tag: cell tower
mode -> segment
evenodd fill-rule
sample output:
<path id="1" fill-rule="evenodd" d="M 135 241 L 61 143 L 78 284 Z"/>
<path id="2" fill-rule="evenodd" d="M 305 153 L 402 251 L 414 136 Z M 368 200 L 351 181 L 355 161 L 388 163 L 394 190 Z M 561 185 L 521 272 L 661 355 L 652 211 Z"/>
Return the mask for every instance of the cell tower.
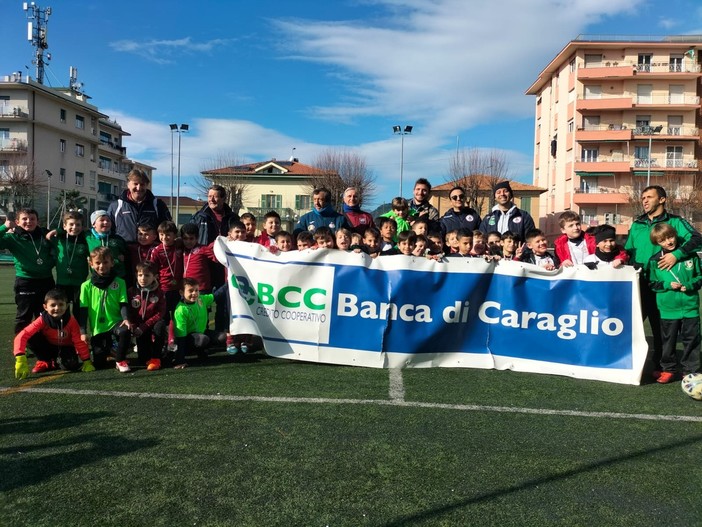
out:
<path id="1" fill-rule="evenodd" d="M 23 10 L 27 12 L 28 24 L 28 38 L 35 50 L 35 58 L 31 62 L 36 65 L 36 81 L 43 85 L 44 73 L 44 68 L 51 58 L 51 54 L 47 52 L 45 59 L 44 54 L 44 50 L 48 49 L 47 32 L 47 28 L 48 18 L 51 13 L 51 6 L 43 9 L 35 4 L 35 2 L 23 2 Z"/>

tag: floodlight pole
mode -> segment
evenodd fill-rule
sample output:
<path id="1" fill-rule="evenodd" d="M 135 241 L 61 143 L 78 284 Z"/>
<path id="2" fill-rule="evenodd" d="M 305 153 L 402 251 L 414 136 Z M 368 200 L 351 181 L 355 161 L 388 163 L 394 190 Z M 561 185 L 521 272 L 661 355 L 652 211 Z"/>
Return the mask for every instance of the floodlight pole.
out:
<path id="1" fill-rule="evenodd" d="M 404 136 L 412 133 L 413 125 L 409 125 L 402 127 L 396 124 L 393 128 L 393 133 L 396 135 L 400 135 L 401 139 L 401 170 L 400 175 L 399 196 L 402 197 L 403 193 L 403 186 L 404 152 Z"/>

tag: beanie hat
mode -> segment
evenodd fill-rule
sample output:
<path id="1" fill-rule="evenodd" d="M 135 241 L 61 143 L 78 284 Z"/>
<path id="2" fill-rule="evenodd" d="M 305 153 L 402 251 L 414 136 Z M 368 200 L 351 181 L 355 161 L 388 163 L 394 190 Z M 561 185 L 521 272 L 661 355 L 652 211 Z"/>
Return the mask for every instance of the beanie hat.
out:
<path id="1" fill-rule="evenodd" d="M 595 233 L 595 240 L 597 244 L 605 240 L 610 239 L 614 239 L 616 232 L 615 228 L 609 225 L 601 225 Z"/>
<path id="2" fill-rule="evenodd" d="M 105 210 L 96 210 L 91 214 L 90 219 L 91 225 L 94 225 L 95 223 L 100 217 L 104 216 L 108 216 L 108 212 Z"/>
<path id="3" fill-rule="evenodd" d="M 505 180 L 496 184 L 493 190 L 493 193 L 497 192 L 498 189 L 504 189 L 508 191 L 513 196 L 513 192 L 511 187 L 509 181 Z"/>

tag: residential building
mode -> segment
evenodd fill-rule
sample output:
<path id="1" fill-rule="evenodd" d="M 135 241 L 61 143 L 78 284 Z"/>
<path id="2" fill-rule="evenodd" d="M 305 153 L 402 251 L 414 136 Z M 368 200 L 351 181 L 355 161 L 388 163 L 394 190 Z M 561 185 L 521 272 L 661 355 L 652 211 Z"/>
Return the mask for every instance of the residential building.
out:
<path id="1" fill-rule="evenodd" d="M 480 214 L 481 218 L 488 214 L 494 204 L 494 196 L 493 187 L 498 181 L 494 176 L 484 175 L 472 175 L 455 182 L 450 182 L 438 185 L 432 187 L 432 194 L 429 202 L 439 210 L 439 214 L 443 216 L 452 206 L 449 196 L 451 189 L 457 186 L 462 186 L 465 190 L 471 206 Z M 514 195 L 514 202 L 517 207 L 527 211 L 533 216 L 538 228 L 538 216 L 540 208 L 540 197 L 547 189 L 516 181 L 509 181 Z"/>
<path id="2" fill-rule="evenodd" d="M 286 161 L 272 160 L 202 171 L 202 175 L 211 182 L 225 187 L 230 192 L 240 193 L 242 206 L 238 213 L 252 212 L 260 224 L 264 214 L 273 209 L 281 216 L 282 229 L 291 231 L 300 216 L 308 212 L 313 208 L 312 199 L 312 190 L 319 185 L 326 185 L 330 178 L 339 178 L 335 173 L 331 175 L 327 172 L 301 163 L 296 158 Z"/>
<path id="3" fill-rule="evenodd" d="M 581 35 L 566 45 L 542 71 L 526 93 L 535 96 L 535 134 L 533 183 L 547 189 L 547 195 L 540 202 L 538 217 L 541 225 L 551 236 L 558 233 L 557 217 L 564 209 L 579 212 L 587 225 L 614 224 L 619 235 L 627 234 L 633 217 L 641 213 L 639 202 L 640 191 L 649 184 L 661 184 L 670 195 L 669 204 L 682 212 L 699 184 L 700 129 L 700 67 L 698 49 L 702 48 L 702 35 L 634 38 Z"/>
<path id="4" fill-rule="evenodd" d="M 46 222 L 47 200 L 54 220 L 59 205 L 56 199 L 63 192 L 77 191 L 84 200 L 87 214 L 99 208 L 105 208 L 126 186 L 126 174 L 135 166 L 145 168 L 150 176 L 154 168 L 127 159 L 123 138 L 129 135 L 120 125 L 89 102 L 90 97 L 76 89 L 48 87 L 18 73 L 0 79 L 0 212 L 12 211 L 21 206 L 31 205 L 39 211 L 42 223 Z"/>

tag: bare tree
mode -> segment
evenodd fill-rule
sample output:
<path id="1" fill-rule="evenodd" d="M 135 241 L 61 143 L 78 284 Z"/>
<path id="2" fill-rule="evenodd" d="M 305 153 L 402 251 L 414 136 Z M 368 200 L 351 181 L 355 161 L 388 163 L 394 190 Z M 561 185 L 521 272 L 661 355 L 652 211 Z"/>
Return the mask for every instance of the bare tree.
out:
<path id="1" fill-rule="evenodd" d="M 38 189 L 35 173 L 34 162 L 27 156 L 22 156 L 14 158 L 14 163 L 5 167 L 0 173 L 0 204 L 6 212 L 14 212 L 21 208 L 34 205 L 34 197 Z"/>
<path id="2" fill-rule="evenodd" d="M 494 200 L 493 190 L 496 184 L 504 180 L 509 180 L 509 166 L 504 152 L 497 150 L 486 151 L 476 148 L 459 150 L 450 160 L 447 181 L 455 185 L 465 188 L 467 204 L 478 211 L 487 210 Z"/>
<path id="3" fill-rule="evenodd" d="M 361 203 L 373 201 L 376 191 L 376 177 L 368 166 L 365 157 L 355 151 L 345 149 L 329 148 L 317 156 L 310 165 L 316 168 L 322 170 L 323 174 L 310 180 L 311 189 L 323 186 L 329 189 L 332 194 L 332 203 L 336 208 L 340 208 L 344 190 L 349 187 L 356 187 Z"/>
<path id="4" fill-rule="evenodd" d="M 218 169 L 238 167 L 243 164 L 243 160 L 233 153 L 219 152 L 217 155 L 205 162 L 200 174 L 194 181 L 193 186 L 204 195 L 207 195 L 208 189 L 213 185 L 220 185 L 226 189 L 227 193 L 227 203 L 234 212 L 238 214 L 239 210 L 243 207 L 243 199 L 248 187 L 244 178 L 236 175 L 233 170 L 229 173 L 211 173 Z"/>

